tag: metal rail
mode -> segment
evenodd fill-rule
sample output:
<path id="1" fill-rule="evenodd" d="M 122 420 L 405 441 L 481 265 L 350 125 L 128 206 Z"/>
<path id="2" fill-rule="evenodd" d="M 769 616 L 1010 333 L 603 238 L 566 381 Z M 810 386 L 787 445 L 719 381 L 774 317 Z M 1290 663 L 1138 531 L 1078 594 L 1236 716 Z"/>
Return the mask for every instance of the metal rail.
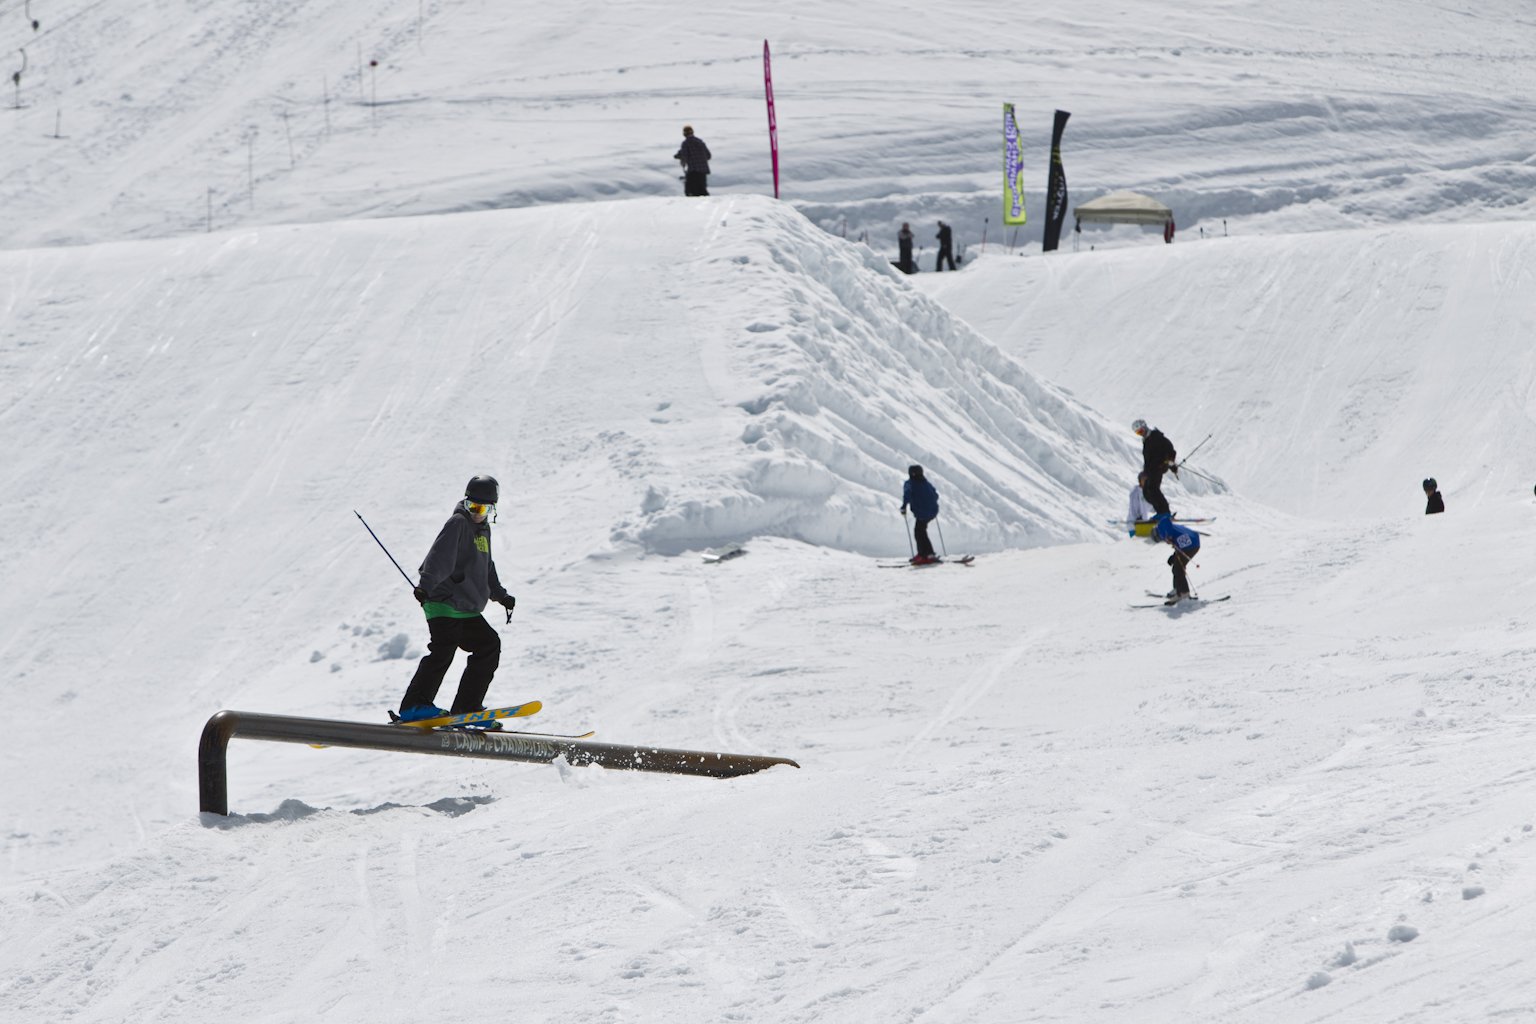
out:
<path id="1" fill-rule="evenodd" d="M 549 764 L 563 755 L 571 765 L 597 765 L 607 768 L 726 778 L 750 774 L 775 765 L 799 766 L 795 761 L 779 757 L 680 750 L 579 740 L 525 733 L 434 730 L 223 710 L 208 719 L 200 739 L 198 755 L 201 812 L 228 815 L 226 750 L 229 740 L 237 736 L 249 739 Z"/>

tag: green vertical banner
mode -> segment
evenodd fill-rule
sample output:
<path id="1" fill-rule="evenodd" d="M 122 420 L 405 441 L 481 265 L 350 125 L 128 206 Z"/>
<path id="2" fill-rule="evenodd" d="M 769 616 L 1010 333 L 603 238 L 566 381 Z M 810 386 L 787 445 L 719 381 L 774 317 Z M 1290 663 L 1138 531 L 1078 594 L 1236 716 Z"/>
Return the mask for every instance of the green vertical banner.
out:
<path id="1" fill-rule="evenodd" d="M 1023 171 L 1018 129 L 1012 103 L 1003 103 L 1004 148 L 1003 221 L 1004 225 L 1021 225 L 1026 223 L 1027 217 L 1023 193 Z"/>

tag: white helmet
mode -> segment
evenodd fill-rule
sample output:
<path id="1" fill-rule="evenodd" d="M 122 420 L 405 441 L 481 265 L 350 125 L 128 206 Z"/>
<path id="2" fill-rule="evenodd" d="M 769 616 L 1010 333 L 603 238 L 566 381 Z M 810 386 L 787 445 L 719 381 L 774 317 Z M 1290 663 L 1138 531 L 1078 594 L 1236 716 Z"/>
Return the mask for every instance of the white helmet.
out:
<path id="1" fill-rule="evenodd" d="M 1134 433 L 1139 434 L 1143 434 L 1147 432 L 1148 428 L 1146 421 L 1138 418 L 1134 420 L 1131 426 Z"/>

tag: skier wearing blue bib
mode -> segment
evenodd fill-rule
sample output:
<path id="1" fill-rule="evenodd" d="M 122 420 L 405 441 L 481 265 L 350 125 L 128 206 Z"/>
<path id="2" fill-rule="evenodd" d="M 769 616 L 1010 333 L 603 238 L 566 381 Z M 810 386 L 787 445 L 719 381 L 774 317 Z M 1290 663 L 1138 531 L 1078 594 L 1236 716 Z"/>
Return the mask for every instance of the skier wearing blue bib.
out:
<path id="1" fill-rule="evenodd" d="M 1166 603 L 1171 606 L 1190 598 L 1190 589 L 1185 568 L 1200 550 L 1200 536 L 1196 531 L 1175 523 L 1170 515 L 1165 513 L 1157 515 L 1151 535 L 1157 540 L 1172 545 L 1175 551 L 1167 560 L 1172 569 L 1174 589 L 1168 596 Z"/>

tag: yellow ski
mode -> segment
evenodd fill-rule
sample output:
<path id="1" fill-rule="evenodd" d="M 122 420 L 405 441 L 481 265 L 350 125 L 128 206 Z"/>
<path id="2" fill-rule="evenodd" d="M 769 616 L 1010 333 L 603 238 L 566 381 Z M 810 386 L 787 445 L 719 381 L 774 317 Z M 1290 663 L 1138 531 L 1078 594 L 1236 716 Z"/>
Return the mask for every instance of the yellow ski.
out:
<path id="1" fill-rule="evenodd" d="M 429 729 L 457 727 L 490 722 L 505 718 L 528 717 L 538 712 L 542 707 L 541 702 L 536 700 L 519 705 L 485 710 L 456 715 L 450 715 L 407 722 L 401 722 L 395 714 L 391 712 L 392 724 L 408 728 Z"/>

